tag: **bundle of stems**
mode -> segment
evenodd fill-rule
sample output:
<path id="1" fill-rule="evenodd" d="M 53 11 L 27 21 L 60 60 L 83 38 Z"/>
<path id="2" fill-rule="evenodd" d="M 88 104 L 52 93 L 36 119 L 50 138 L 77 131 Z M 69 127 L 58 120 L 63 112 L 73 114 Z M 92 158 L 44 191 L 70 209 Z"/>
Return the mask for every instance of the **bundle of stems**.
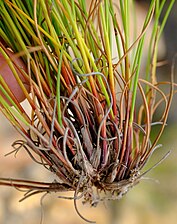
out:
<path id="1" fill-rule="evenodd" d="M 23 148 L 34 161 L 56 174 L 57 178 L 54 183 L 46 183 L 26 180 L 0 178 L 0 185 L 8 185 L 28 190 L 23 199 L 40 192 L 74 191 L 74 201 L 80 198 L 94 206 L 101 200 L 120 198 L 143 177 L 141 170 L 153 152 L 158 147 L 157 143 L 165 127 L 173 93 L 173 83 L 158 83 L 156 75 L 158 43 L 168 16 L 175 1 L 168 1 L 167 9 L 161 24 L 159 24 L 159 18 L 164 7 L 166 1 L 152 0 L 150 5 L 140 33 L 134 32 L 134 41 L 130 37 L 130 14 L 133 8 L 136 17 L 136 9 L 134 1 L 122 0 L 115 4 L 112 0 L 97 1 L 91 0 L 89 4 L 83 0 L 30 0 L 26 1 L 18 0 L 0 0 L 0 52 L 8 64 L 31 109 L 30 113 L 21 104 L 5 80 L 4 76 L 0 73 L 0 110 L 23 137 L 23 140 L 17 140 L 13 145 L 15 154 Z M 149 48 L 146 73 L 146 77 L 140 77 L 141 61 L 143 54 L 144 42 L 147 30 L 153 18 L 154 19 Z M 152 143 L 150 139 L 152 124 L 158 124 L 160 128 Z M 154 114 L 162 103 L 164 109 L 158 121 L 154 122 Z M 160 87 L 165 84 L 170 85 L 170 91 L 168 95 L 164 94 Z M 17 57 L 26 66 L 22 68 L 16 61 Z M 103 191 L 105 195 L 99 193 Z"/>

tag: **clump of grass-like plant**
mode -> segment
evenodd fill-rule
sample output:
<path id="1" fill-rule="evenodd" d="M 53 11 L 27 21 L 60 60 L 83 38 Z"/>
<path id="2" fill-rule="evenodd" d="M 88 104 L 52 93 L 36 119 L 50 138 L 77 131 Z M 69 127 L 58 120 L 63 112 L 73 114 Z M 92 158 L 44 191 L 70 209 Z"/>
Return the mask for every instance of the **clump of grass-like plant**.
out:
<path id="1" fill-rule="evenodd" d="M 74 201 L 81 198 L 95 207 L 99 201 L 120 198 L 133 186 L 139 182 L 143 175 L 141 171 L 154 150 L 158 147 L 157 143 L 165 127 L 173 93 L 173 85 L 171 85 L 170 94 L 166 96 L 160 88 L 161 84 L 157 82 L 156 73 L 158 43 L 169 13 L 175 1 L 170 1 L 164 18 L 160 26 L 159 20 L 165 1 L 151 1 L 141 32 L 136 34 L 134 40 L 130 40 L 130 7 L 135 10 L 134 1 L 118 1 L 117 5 L 111 0 L 98 1 L 92 0 L 90 6 L 83 0 L 30 0 L 26 1 L 18 0 L 1 0 L 0 5 L 0 53 L 4 57 L 14 76 L 18 85 L 31 108 L 30 114 L 23 107 L 5 80 L 3 74 L 0 74 L 0 110 L 22 136 L 24 140 L 18 140 L 13 143 L 14 152 L 24 149 L 34 161 L 56 174 L 56 180 L 52 183 L 46 183 L 26 180 L 0 178 L 0 185 L 7 185 L 28 190 L 24 197 L 25 198 L 37 193 L 45 192 L 74 191 Z M 146 78 L 140 77 L 140 71 L 145 35 L 153 17 L 154 24 L 150 42 Z M 154 121 L 153 116 L 157 109 L 163 102 L 164 110 L 159 120 L 154 123 L 160 125 L 160 130 L 153 143 L 150 139 L 151 127 Z M 17 58 L 23 61 L 26 67 L 22 69 L 16 61 Z M 139 98 L 140 106 L 137 102 L 137 94 Z"/>

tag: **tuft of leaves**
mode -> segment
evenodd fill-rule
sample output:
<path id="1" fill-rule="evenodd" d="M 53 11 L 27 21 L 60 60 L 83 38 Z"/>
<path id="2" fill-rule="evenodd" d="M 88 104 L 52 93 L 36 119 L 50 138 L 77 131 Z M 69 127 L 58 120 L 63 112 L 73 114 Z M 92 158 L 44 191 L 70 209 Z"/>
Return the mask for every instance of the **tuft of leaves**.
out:
<path id="1" fill-rule="evenodd" d="M 80 198 L 94 206 L 100 201 L 112 199 L 119 199 L 133 186 L 138 183 L 142 176 L 140 172 L 153 152 L 158 147 L 157 143 L 165 127 L 173 93 L 173 79 L 170 85 L 170 94 L 166 96 L 160 88 L 163 83 L 158 83 L 156 76 L 158 42 L 169 13 L 175 1 L 170 1 L 166 15 L 160 27 L 159 17 L 166 1 L 152 0 L 141 31 L 131 43 L 130 34 L 130 7 L 136 8 L 133 1 L 118 1 L 117 5 L 111 0 L 98 1 L 92 0 L 88 6 L 84 0 L 70 0 L 30 0 L 26 1 L 18 0 L 1 0 L 0 5 L 0 52 L 6 60 L 26 98 L 31 109 L 30 114 L 19 102 L 0 74 L 0 98 L 0 110 L 23 137 L 23 140 L 17 141 L 13 144 L 15 154 L 23 148 L 34 161 L 56 174 L 57 178 L 56 183 L 43 183 L 34 181 L 0 178 L 0 185 L 7 185 L 28 190 L 23 199 L 37 193 L 55 191 L 75 191 L 74 201 Z M 145 80 L 140 75 L 140 71 L 145 35 L 154 16 L 154 25 L 149 46 L 149 53 L 147 65 L 147 74 Z M 159 124 L 160 130 L 153 143 L 150 139 L 151 129 L 153 124 Z M 22 59 L 26 66 L 25 70 L 12 60 L 9 49 L 14 53 L 14 57 Z M 163 102 L 164 110 L 159 120 L 154 122 L 154 113 Z M 26 88 L 26 84 L 30 87 L 30 94 Z M 99 194 L 104 190 L 105 196 Z M 23 83 L 20 77 L 24 77 Z M 93 191 L 96 186 L 97 192 Z M 139 105 L 137 99 L 139 94 Z"/>

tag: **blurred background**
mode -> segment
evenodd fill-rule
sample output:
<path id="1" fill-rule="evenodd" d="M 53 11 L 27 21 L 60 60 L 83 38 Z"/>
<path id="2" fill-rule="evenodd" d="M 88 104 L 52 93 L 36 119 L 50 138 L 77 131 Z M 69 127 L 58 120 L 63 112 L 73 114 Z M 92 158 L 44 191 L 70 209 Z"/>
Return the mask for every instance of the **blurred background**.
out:
<path id="1" fill-rule="evenodd" d="M 163 157 L 167 152 L 171 150 L 170 155 L 157 167 L 149 172 L 144 179 L 127 194 L 122 200 L 100 205 L 96 208 L 91 208 L 87 205 L 83 205 L 79 201 L 78 206 L 80 211 L 83 216 L 100 224 L 177 224 L 177 214 L 177 103 L 177 98 L 175 95 L 168 120 L 168 124 L 162 137 L 159 141 L 163 146 L 154 153 L 151 159 L 144 169 L 145 170 L 151 167 Z M 68 200 L 58 199 L 59 193 L 49 194 L 41 200 L 41 195 L 35 195 L 19 203 L 18 201 L 22 198 L 24 193 L 10 187 L 0 187 L 0 224 L 10 224 L 14 223 L 21 224 L 39 224 L 42 216 L 43 224 L 80 224 L 85 223 L 76 213 L 74 208 L 73 201 Z M 55 178 L 52 174 L 33 162 L 23 150 L 19 152 L 15 159 L 14 155 L 3 156 L 12 150 L 11 144 L 16 140 L 21 138 L 0 113 L 0 177 L 8 177 L 19 178 L 52 182 Z M 170 78 L 171 66 L 171 62 L 174 55 L 177 51 L 177 2 L 174 7 L 169 18 L 164 32 L 163 41 L 165 48 L 165 54 L 161 55 L 161 59 L 167 59 L 168 64 L 158 69 L 158 80 L 166 80 Z M 143 10 L 149 1 L 138 1 Z"/>

